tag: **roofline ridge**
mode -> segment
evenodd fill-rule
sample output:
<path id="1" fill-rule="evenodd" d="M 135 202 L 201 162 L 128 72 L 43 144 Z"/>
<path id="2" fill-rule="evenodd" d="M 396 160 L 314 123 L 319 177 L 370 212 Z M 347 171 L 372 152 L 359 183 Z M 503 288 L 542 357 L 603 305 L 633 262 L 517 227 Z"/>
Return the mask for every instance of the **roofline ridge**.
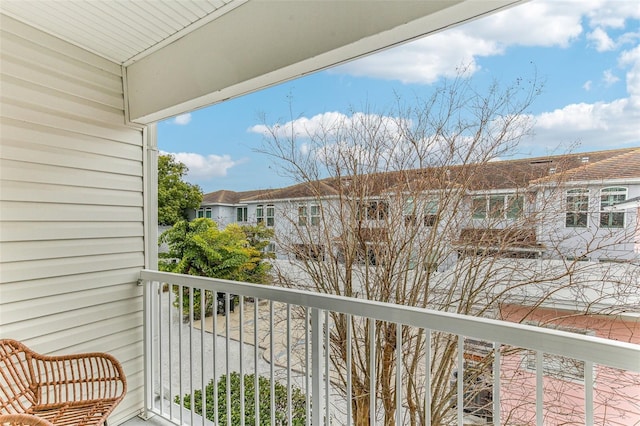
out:
<path id="1" fill-rule="evenodd" d="M 622 156 L 629 155 L 640 151 L 640 146 L 635 147 L 619 148 L 604 150 L 567 153 L 563 154 L 547 155 L 525 158 L 518 158 L 477 163 L 457 164 L 426 167 L 403 170 L 395 170 L 367 173 L 368 176 L 386 176 L 395 173 L 405 172 L 418 173 L 422 171 L 445 168 L 447 169 L 460 168 L 479 166 L 490 164 L 505 164 L 512 163 L 531 164 L 537 161 L 548 160 L 560 162 L 560 161 L 574 159 L 581 156 L 585 157 L 589 157 L 593 155 L 611 155 L 606 158 L 591 162 L 586 162 L 577 166 L 562 171 L 558 174 L 570 174 L 582 169 L 592 168 L 605 162 L 616 161 Z M 330 176 L 312 181 L 294 183 L 294 184 L 278 188 L 242 191 L 222 190 L 214 191 L 205 195 L 212 194 L 216 192 L 227 191 L 237 194 L 250 193 L 255 193 L 252 195 L 244 198 L 240 196 L 237 202 L 258 201 L 269 201 L 270 196 L 272 200 L 280 199 L 276 197 L 277 193 L 296 187 L 317 184 L 335 194 L 337 192 L 335 188 L 329 184 L 329 180 L 340 180 L 351 177 L 347 176 Z M 549 178 L 546 176 L 540 178 L 531 180 L 529 184 L 537 184 Z"/>

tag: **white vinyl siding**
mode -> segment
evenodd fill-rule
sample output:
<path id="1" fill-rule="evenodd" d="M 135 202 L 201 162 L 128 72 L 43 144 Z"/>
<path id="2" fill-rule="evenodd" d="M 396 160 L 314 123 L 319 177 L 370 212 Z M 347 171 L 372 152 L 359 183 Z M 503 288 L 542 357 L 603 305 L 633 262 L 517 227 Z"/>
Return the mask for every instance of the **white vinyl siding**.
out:
<path id="1" fill-rule="evenodd" d="M 140 270 L 144 265 L 143 129 L 125 125 L 121 67 L 0 14 L 2 65 L 0 79 L 0 88 L 3 101 L 0 119 L 0 336 L 16 338 L 42 353 L 65 353 L 100 351 L 112 353 L 124 365 L 128 382 L 128 396 L 111 417 L 110 424 L 116 424 L 142 409 L 143 394 L 142 329 L 142 288 L 135 284 Z"/>

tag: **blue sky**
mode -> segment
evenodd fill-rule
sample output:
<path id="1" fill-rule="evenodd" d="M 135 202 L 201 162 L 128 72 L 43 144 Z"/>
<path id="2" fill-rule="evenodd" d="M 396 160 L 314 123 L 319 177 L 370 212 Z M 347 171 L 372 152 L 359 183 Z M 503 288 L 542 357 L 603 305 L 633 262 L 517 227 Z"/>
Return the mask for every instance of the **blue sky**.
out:
<path id="1" fill-rule="evenodd" d="M 310 125 L 321 122 L 329 116 L 348 115 L 366 108 L 375 111 L 387 111 L 398 94 L 405 102 L 417 95 L 427 97 L 436 84 L 455 76 L 460 65 L 468 66 L 470 78 L 480 86 L 494 79 L 507 82 L 535 74 L 544 84 L 543 91 L 529 110 L 534 119 L 534 136 L 522 142 L 517 151 L 521 156 L 538 155 L 567 150 L 584 151 L 640 146 L 640 0 L 532 0 L 521 6 L 325 71 L 161 122 L 158 126 L 158 144 L 161 152 L 172 154 L 190 169 L 185 180 L 199 185 L 205 193 L 223 189 L 239 191 L 282 187 L 292 183 L 288 178 L 280 176 L 269 157 L 254 151 L 264 143 L 260 125 L 288 122 L 292 115 Z"/>

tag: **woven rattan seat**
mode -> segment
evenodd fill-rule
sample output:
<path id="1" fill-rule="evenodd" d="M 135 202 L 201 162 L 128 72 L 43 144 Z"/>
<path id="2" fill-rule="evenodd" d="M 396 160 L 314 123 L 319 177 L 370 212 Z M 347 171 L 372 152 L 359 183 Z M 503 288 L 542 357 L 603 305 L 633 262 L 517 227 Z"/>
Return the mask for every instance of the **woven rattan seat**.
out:
<path id="1" fill-rule="evenodd" d="M 47 425 L 66 426 L 97 425 L 106 424 L 106 419 L 116 406 L 124 397 L 126 390 L 126 380 L 120 363 L 113 356 L 103 353 L 92 353 L 58 356 L 45 356 L 34 352 L 20 342 L 8 339 L 0 340 L 0 425 Z"/>

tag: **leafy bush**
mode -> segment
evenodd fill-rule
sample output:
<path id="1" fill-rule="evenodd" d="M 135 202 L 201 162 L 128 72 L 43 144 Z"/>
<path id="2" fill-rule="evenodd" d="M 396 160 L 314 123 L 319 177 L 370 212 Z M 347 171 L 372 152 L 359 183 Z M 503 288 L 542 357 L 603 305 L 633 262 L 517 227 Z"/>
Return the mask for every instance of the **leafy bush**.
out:
<path id="1" fill-rule="evenodd" d="M 260 426 L 269 426 L 271 421 L 270 400 L 271 396 L 270 381 L 266 378 L 259 375 L 258 380 L 259 384 Z M 250 426 L 255 426 L 254 374 L 244 375 L 245 404 L 244 409 L 245 425 Z M 230 373 L 231 425 L 241 425 L 240 398 L 240 375 L 236 372 Z M 305 396 L 298 387 L 293 386 L 291 392 L 292 426 L 304 425 L 306 420 L 305 403 Z M 288 425 L 287 418 L 287 389 L 285 385 L 275 382 L 275 416 L 277 425 Z M 226 375 L 222 375 L 218 382 L 218 392 L 217 399 L 219 424 L 227 424 L 226 397 L 227 390 Z M 214 383 L 212 379 L 206 387 L 206 418 L 214 422 Z M 197 414 L 202 415 L 202 390 L 194 390 L 195 405 L 194 409 Z M 191 395 L 185 395 L 182 399 L 177 395 L 174 401 L 178 404 L 182 403 L 187 410 L 192 408 Z"/>
<path id="2" fill-rule="evenodd" d="M 273 231 L 261 225 L 250 227 L 242 227 L 236 224 L 230 224 L 221 230 L 212 219 L 200 218 L 190 222 L 180 221 L 160 236 L 159 242 L 168 244 L 169 249 L 167 253 L 159 253 L 159 269 L 163 271 L 198 276 L 257 283 L 266 283 L 270 281 L 269 272 L 271 265 L 264 261 L 272 256 L 262 251 L 273 235 Z M 194 290 L 193 298 L 194 308 L 193 319 L 200 319 L 200 290 Z M 189 316 L 189 288 L 184 288 L 182 303 L 183 316 Z M 213 301 L 212 292 L 205 292 L 205 312 L 209 314 Z M 172 290 L 178 297 L 178 286 L 173 286 Z M 176 308 L 180 304 L 176 299 Z"/>

